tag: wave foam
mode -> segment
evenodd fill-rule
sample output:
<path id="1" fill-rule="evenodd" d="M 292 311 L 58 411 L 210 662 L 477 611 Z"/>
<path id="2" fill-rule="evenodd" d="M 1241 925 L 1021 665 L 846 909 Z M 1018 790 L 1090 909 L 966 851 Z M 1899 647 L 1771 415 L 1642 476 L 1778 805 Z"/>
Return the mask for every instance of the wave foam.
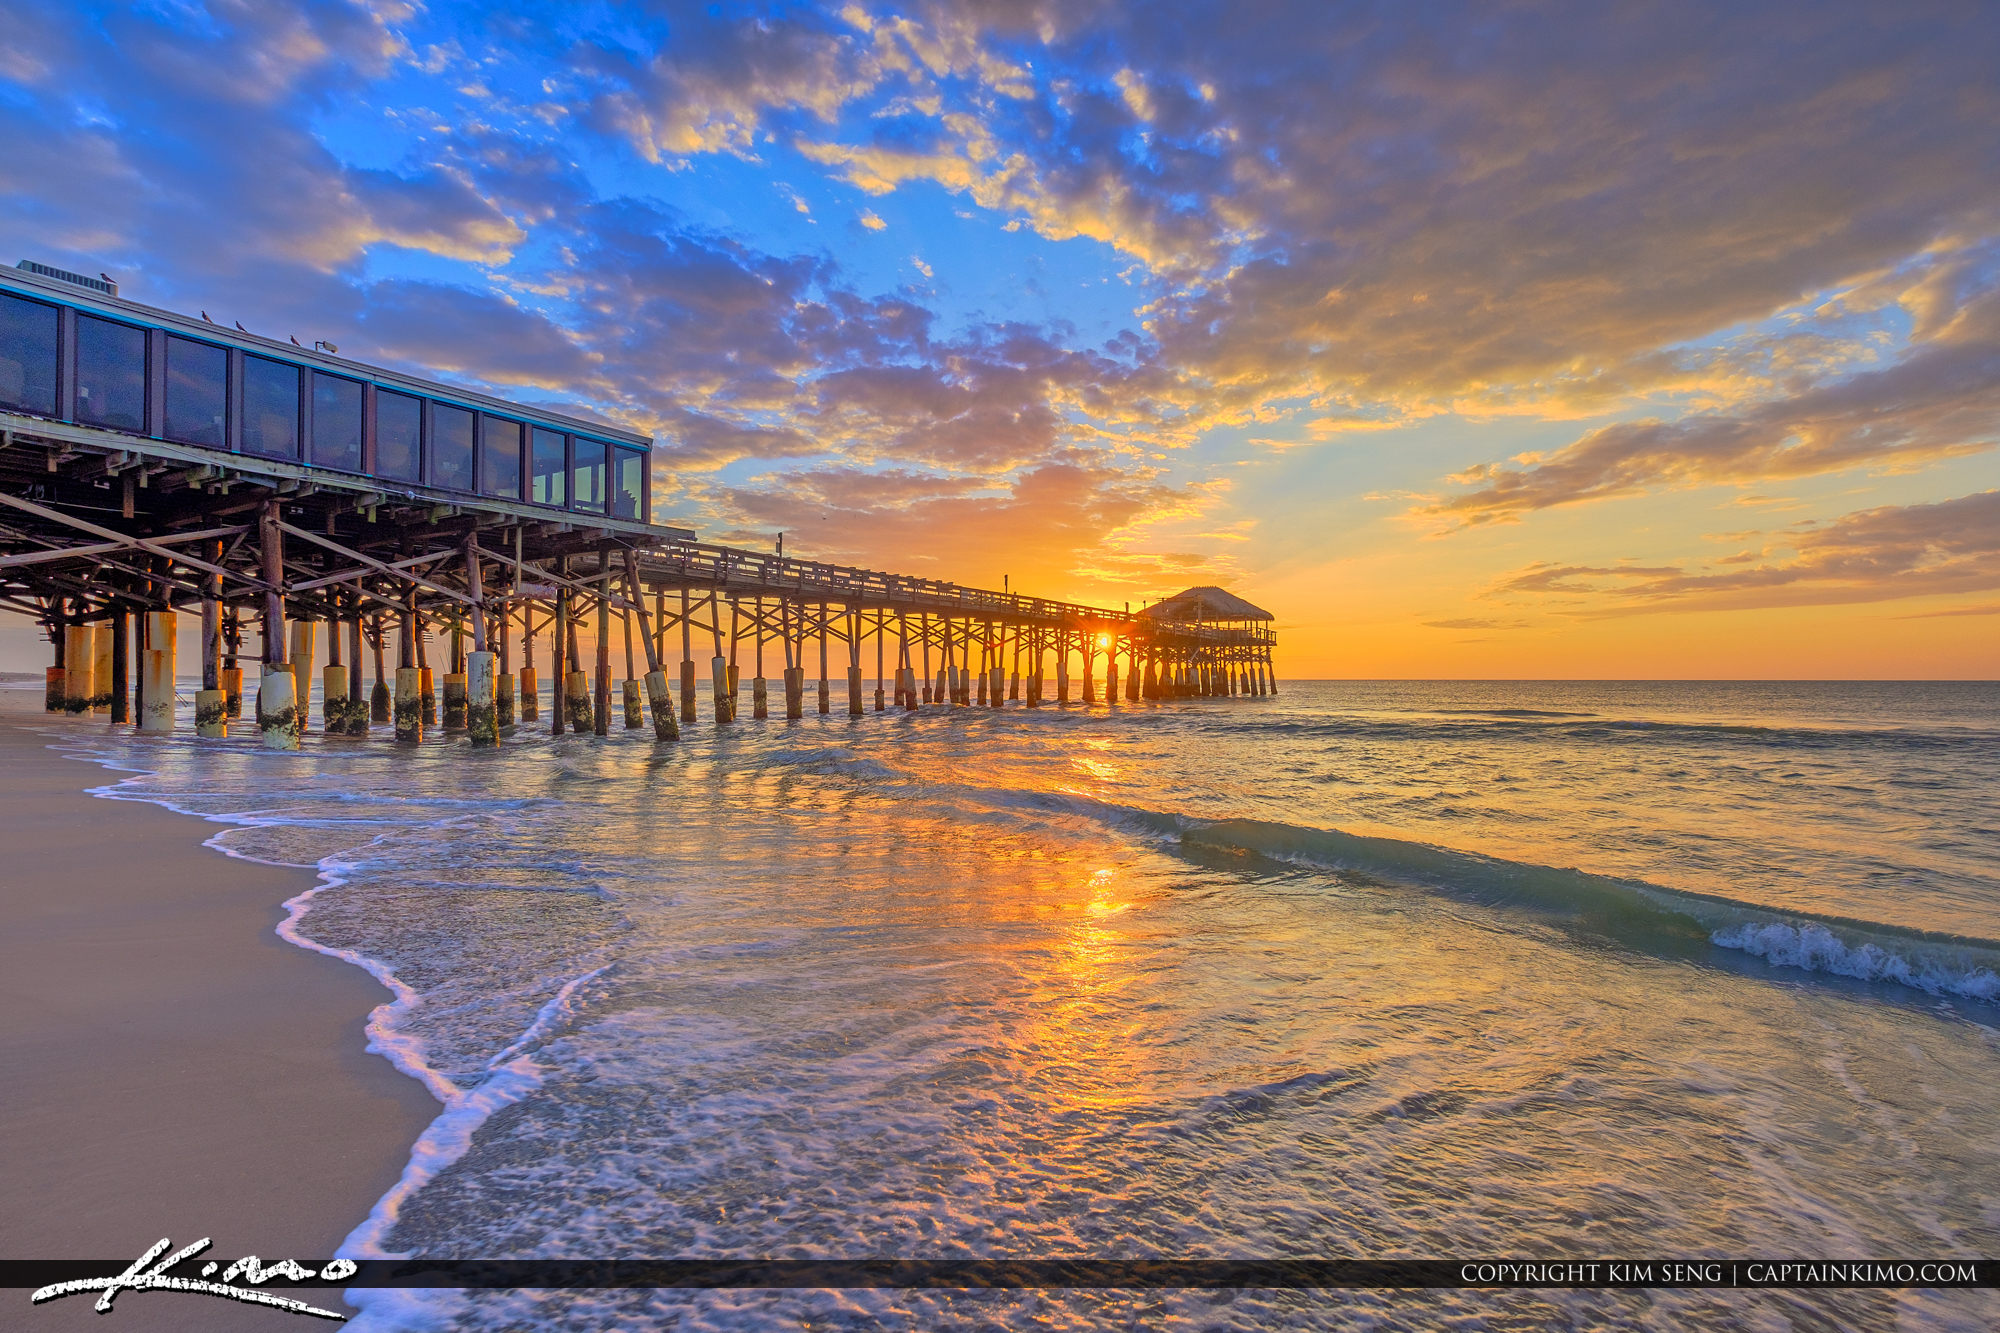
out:
<path id="1" fill-rule="evenodd" d="M 1918 951 L 1901 950 L 1877 941 L 1848 942 L 1823 925 L 1810 922 L 1760 921 L 1727 926 L 1715 930 L 1710 938 L 1720 947 L 1740 950 L 1777 965 L 1871 981 L 1888 981 L 1937 995 L 1952 994 L 1988 1002 L 2000 1002 L 2000 972 L 1976 960 L 1954 960 Z"/>
<path id="2" fill-rule="evenodd" d="M 1210 820 L 1071 796 L 995 792 L 1000 802 L 1064 808 L 1152 837 L 1183 851 L 1212 849 L 1327 870 L 1355 872 L 1396 883 L 1419 886 L 1497 907 L 1522 907 L 1585 922 L 1591 929 L 1646 952 L 1696 958 L 1710 945 L 1752 955 L 1778 967 L 1908 987 L 1926 993 L 2000 1004 L 2000 940 L 1959 936 L 1881 922 L 1822 916 L 1574 869 L 1541 866 L 1405 840 L 1243 818 Z"/>

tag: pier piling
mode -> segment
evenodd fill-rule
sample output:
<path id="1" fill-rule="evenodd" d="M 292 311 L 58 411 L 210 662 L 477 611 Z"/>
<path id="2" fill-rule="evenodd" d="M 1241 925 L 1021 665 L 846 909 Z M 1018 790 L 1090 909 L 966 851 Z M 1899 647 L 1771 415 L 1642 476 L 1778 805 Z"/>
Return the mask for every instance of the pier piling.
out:
<path id="1" fill-rule="evenodd" d="M 131 723 L 130 656 L 130 614 L 122 605 L 113 609 L 110 624 L 112 639 L 111 680 L 111 721 L 114 725 Z"/>
<path id="2" fill-rule="evenodd" d="M 264 748 L 279 750 L 295 750 L 300 748 L 300 737 L 296 717 L 296 677 L 289 664 L 283 662 L 267 663 L 260 679 L 256 703 L 256 719 Z"/>
<path id="3" fill-rule="evenodd" d="M 395 740 L 412 743 L 421 742 L 423 733 L 422 692 L 422 672 L 417 667 L 399 667 L 395 673 L 395 693 L 393 719 Z"/>
<path id="4" fill-rule="evenodd" d="M 176 646 L 176 617 L 172 611 L 146 613 L 149 646 L 144 656 L 145 708 L 140 720 L 140 729 L 145 732 L 168 733 L 174 729 Z"/>
<path id="5" fill-rule="evenodd" d="M 467 655 L 465 681 L 467 729 L 473 746 L 496 746 L 500 741 L 497 709 L 496 654 L 490 651 L 476 649 Z"/>

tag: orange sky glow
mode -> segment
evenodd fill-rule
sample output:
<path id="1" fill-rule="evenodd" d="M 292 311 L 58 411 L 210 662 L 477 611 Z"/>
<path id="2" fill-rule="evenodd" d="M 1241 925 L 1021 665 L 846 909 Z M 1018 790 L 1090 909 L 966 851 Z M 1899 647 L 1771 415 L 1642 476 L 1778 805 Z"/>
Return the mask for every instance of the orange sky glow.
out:
<path id="1" fill-rule="evenodd" d="M 495 16 L 453 8 L 217 0 L 195 9 L 44 7 L 17 18 L 0 69 L 0 249 L 118 280 L 133 299 L 341 345 L 345 354 L 653 433 L 656 517 L 722 541 L 883 569 L 1117 606 L 1218 583 L 1275 613 L 1280 677 L 1992 678 L 2000 662 L 2000 193 L 1990 154 L 2000 116 L 2000 24 L 1990 8 L 1805 3 L 1697 8 L 1391 9 L 1366 20 L 1307 3 L 1247 23 L 1211 6 L 921 3 L 666 11 L 524 5 Z M 0 666 L 33 671 L 47 660 L 29 624 L 0 625 Z"/>

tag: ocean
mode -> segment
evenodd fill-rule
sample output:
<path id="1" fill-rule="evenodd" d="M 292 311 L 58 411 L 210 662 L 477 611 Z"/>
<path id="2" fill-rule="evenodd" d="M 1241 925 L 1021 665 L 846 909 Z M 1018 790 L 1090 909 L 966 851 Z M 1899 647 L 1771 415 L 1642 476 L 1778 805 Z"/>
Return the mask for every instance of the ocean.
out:
<path id="1" fill-rule="evenodd" d="M 376 971 L 399 996 L 372 1020 L 371 1045 L 431 1088 L 442 1104 L 397 1187 L 347 1241 L 347 1257 L 1967 1257 L 2000 1255 L 2000 694 L 1994 684 L 1305 682 L 1271 698 L 1027 710 L 956 708 L 689 727 L 678 746 L 617 728 L 607 740 L 524 728 L 497 750 L 308 737 L 300 754 L 262 752 L 251 728 L 225 742 L 51 730 L 122 773 L 104 791 L 217 819 L 222 850 L 321 870 L 283 932 Z M 1338 1328 L 1989 1329 L 2000 1323 L 1991 1291 L 888 1291 L 357 1292 L 356 1329 Z"/>

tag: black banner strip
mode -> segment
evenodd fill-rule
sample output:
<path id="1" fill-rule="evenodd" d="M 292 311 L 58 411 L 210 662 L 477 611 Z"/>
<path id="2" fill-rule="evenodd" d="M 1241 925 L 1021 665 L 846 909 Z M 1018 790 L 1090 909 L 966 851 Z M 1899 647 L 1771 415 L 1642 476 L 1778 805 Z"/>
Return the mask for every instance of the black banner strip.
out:
<path id="1" fill-rule="evenodd" d="M 1990 1259 L 1856 1260 L 1784 1259 L 1519 1260 L 1185 1259 L 891 1259 L 459 1260 L 412 1259 L 338 1263 L 329 1277 L 318 1276 L 333 1260 L 298 1261 L 297 1268 L 315 1275 L 299 1281 L 275 1275 L 255 1285 L 263 1291 L 316 1288 L 658 1289 L 1103 1289 L 1638 1288 L 1987 1288 L 2000 1287 L 2000 1263 Z M 27 1288 L 116 1276 L 132 1266 L 129 1260 L 0 1260 L 0 1287 Z M 198 1278 L 203 1263 L 194 1259 L 158 1273 L 172 1277 Z"/>

